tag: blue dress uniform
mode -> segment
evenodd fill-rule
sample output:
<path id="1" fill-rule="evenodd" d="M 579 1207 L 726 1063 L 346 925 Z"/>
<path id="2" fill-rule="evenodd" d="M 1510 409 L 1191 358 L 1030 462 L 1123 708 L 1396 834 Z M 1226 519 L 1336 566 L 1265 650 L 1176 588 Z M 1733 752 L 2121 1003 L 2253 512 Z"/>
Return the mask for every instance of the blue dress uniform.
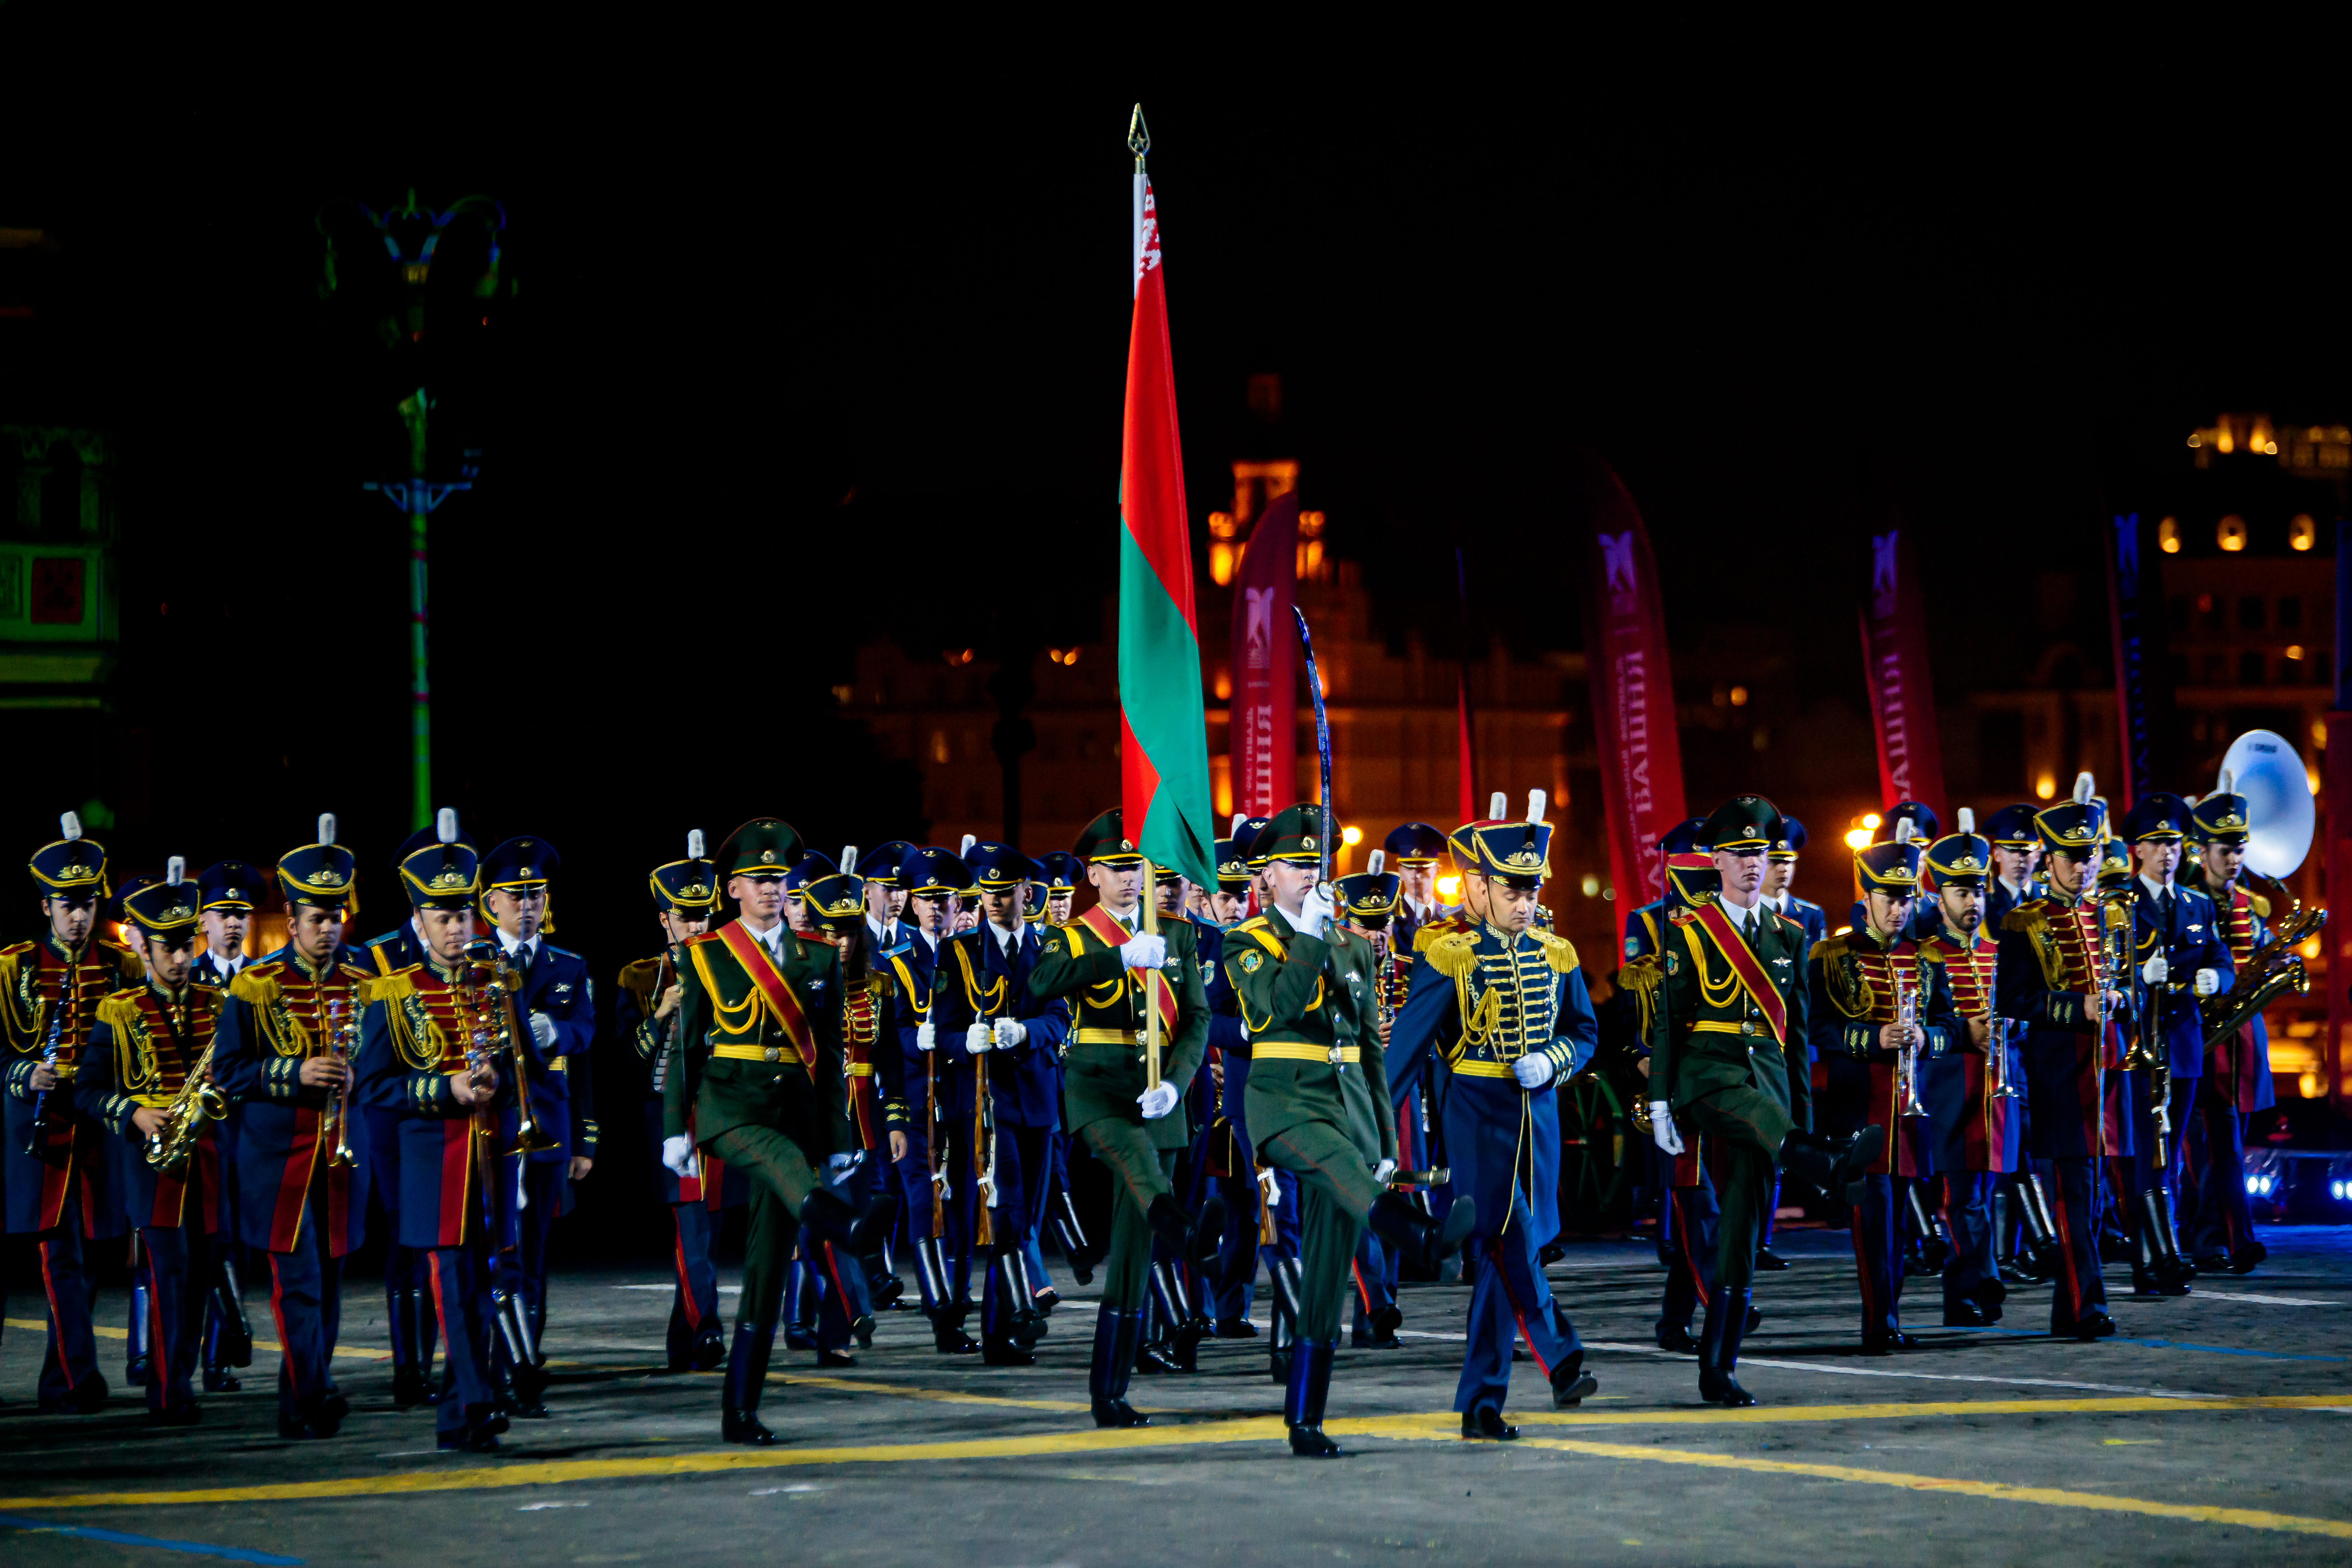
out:
<path id="1" fill-rule="evenodd" d="M 1028 1348 L 1045 1333 L 1045 1317 L 1036 1308 L 1023 1241 L 1030 1223 L 1032 1187 L 1045 1174 L 1045 1142 L 1057 1123 L 1052 1072 L 1029 1071 L 1031 1062 L 1056 1058 L 1070 1026 L 1066 1001 L 1030 999 L 1026 985 L 1042 947 L 1024 921 L 1009 934 L 983 919 L 976 928 L 945 938 L 936 955 L 931 1017 L 941 1079 L 945 1159 L 950 1183 L 949 1278 L 957 1299 L 964 1298 L 976 1254 L 984 1274 L 981 1301 L 983 1362 L 992 1365 L 1033 1365 Z M 998 843 L 975 843 L 961 858 L 982 891 L 1015 892 L 1024 885 L 1031 862 L 1014 847 Z M 955 1099 L 943 1099 L 951 1081 Z"/>
<path id="2" fill-rule="evenodd" d="M 672 1059 L 678 1013 L 657 1022 L 654 1016 L 665 990 L 678 983 L 679 950 L 673 944 L 664 953 L 624 966 L 614 994 L 614 1034 L 625 1047 L 622 1060 L 641 1072 L 641 1114 L 657 1193 L 674 1219 L 674 1294 L 667 1337 L 667 1367 L 673 1372 L 710 1370 L 725 1359 L 728 1348 L 719 1304 L 713 1251 L 729 1178 L 707 1155 L 698 1175 L 681 1176 L 662 1163 L 662 1081 Z M 717 909 L 719 894 L 714 867 L 702 855 L 703 835 L 697 829 L 689 835 L 688 858 L 655 868 L 648 879 L 656 911 L 707 920 Z M 731 1181 L 737 1206 L 748 1197 L 747 1184 L 739 1173 Z"/>
<path id="3" fill-rule="evenodd" d="M 192 1425 L 201 1417 L 192 1385 L 218 1225 L 221 1157 L 213 1131 L 226 1108 L 216 1090 L 189 1089 L 207 1082 L 220 992 L 184 981 L 173 991 L 152 976 L 148 982 L 102 999 L 75 1090 L 79 1108 L 114 1134 L 112 1152 L 128 1220 L 140 1235 L 148 1312 L 142 1333 L 151 1352 L 147 1388 L 149 1420 L 165 1425 Z M 170 879 L 124 897 L 124 914 L 142 937 L 169 948 L 194 947 L 198 932 L 197 891 L 173 858 Z M 142 1109 L 168 1114 L 157 1148 L 172 1139 L 176 1153 L 164 1166 L 150 1163 L 150 1141 L 134 1123 Z M 202 1128 L 191 1143 L 177 1130 L 191 1117 Z"/>
<path id="4" fill-rule="evenodd" d="M 399 1111 L 369 1104 L 362 1111 L 369 1128 L 370 1192 L 373 1206 L 383 1217 L 380 1233 L 387 1237 L 385 1275 L 386 1317 L 394 1354 L 394 1397 L 396 1407 L 404 1409 L 437 1399 L 432 1373 L 439 1329 L 433 1300 L 427 1252 L 403 1243 L 396 1208 L 402 1188 L 399 1172 Z M 397 927 L 364 943 L 367 964 L 376 975 L 385 976 L 425 963 L 427 955 L 413 913 Z M 409 835 L 396 849 L 390 865 L 396 879 L 407 857 L 439 842 L 435 826 L 428 826 Z M 455 842 L 476 847 L 461 828 Z"/>
<path id="5" fill-rule="evenodd" d="M 1070 1138 L 1061 1120 L 1062 1057 L 1057 1051 L 1049 1059 L 1033 1060 L 1032 1070 L 1041 1079 L 1051 1076 L 1049 1097 L 1055 1112 L 1055 1127 L 1045 1139 L 1046 1170 L 1033 1196 L 1034 1217 L 1025 1249 L 1041 1309 L 1049 1311 L 1061 1300 L 1045 1264 L 1041 1240 L 1048 1226 L 1054 1231 L 1057 1247 L 1081 1285 L 1092 1280 L 1092 1257 L 1069 1181 Z M 1078 884 L 1084 880 L 1084 864 L 1067 851 L 1051 851 L 1033 861 L 1028 922 L 1042 941 L 1066 918 Z"/>
<path id="6" fill-rule="evenodd" d="M 1384 868 L 1399 874 L 1401 881 L 1404 873 L 1435 866 L 1446 855 L 1447 838 L 1438 828 L 1425 822 L 1407 822 L 1390 831 L 1381 845 Z M 1401 893 L 1397 910 L 1391 928 L 1391 940 L 1396 952 L 1412 953 L 1414 937 L 1422 925 L 1459 907 L 1437 902 L 1423 907 Z"/>
<path id="7" fill-rule="evenodd" d="M 1946 970 L 1906 934 L 1909 910 L 1905 909 L 1905 927 L 1881 932 L 1863 919 L 1850 933 L 1818 943 L 1807 962 L 1810 1033 L 1815 1053 L 1835 1064 L 1849 1064 L 1861 1089 L 1864 1124 L 1881 1130 L 1882 1151 L 1859 1183 L 1860 1195 L 1851 1203 L 1851 1228 L 1863 1309 L 1863 1353 L 1874 1356 L 1917 1344 L 1901 1330 L 1898 1307 L 1903 1280 L 1904 1206 L 1895 1183 L 1925 1181 L 1935 1173 L 1933 1119 L 1927 1107 L 1927 1062 L 1948 1054 L 1956 1026 Z M 1857 879 L 1865 891 L 1909 900 L 1917 891 L 1921 846 L 1909 841 L 1907 818 L 1899 820 L 1902 840 L 1868 845 L 1853 856 Z M 1906 1065 L 1902 1049 L 1885 1047 L 1883 1029 L 1907 1018 L 1921 1031 Z"/>
<path id="8" fill-rule="evenodd" d="M 210 1277 L 190 1286 L 206 1291 L 206 1307 L 200 1351 L 205 1393 L 237 1391 L 242 1384 L 231 1370 L 251 1364 L 252 1333 L 243 1298 L 243 1247 L 237 1237 L 235 1173 L 234 1116 L 213 1127 L 222 1180 L 215 1196 L 215 1237 Z M 248 863 L 230 858 L 207 867 L 196 876 L 200 915 L 219 910 L 248 917 L 268 878 Z M 225 992 L 238 973 L 251 962 L 241 952 L 220 953 L 208 949 L 196 957 L 189 983 Z"/>
<path id="9" fill-rule="evenodd" d="M 1391 1026 L 1391 1055 L 1407 1077 L 1433 1051 L 1445 1064 L 1441 1116 L 1454 1185 L 1475 1206 L 1477 1257 L 1465 1362 L 1454 1401 L 1467 1436 L 1516 1436 L 1501 1418 L 1517 1330 L 1560 1399 L 1580 1398 L 1582 1349 L 1572 1324 L 1553 1298 L 1537 1254 L 1559 1230 L 1557 1193 L 1560 1145 L 1555 1085 L 1580 1071 L 1598 1046 L 1598 1026 L 1574 948 L 1565 939 L 1532 930 L 1510 933 L 1484 920 L 1474 929 L 1442 936 L 1419 954 L 1407 1003 Z M 1539 822 L 1479 824 L 1470 833 L 1478 875 L 1538 886 L 1549 868 L 1549 827 Z"/>
<path id="10" fill-rule="evenodd" d="M 514 1185 L 506 1151 L 516 1125 L 515 1056 L 528 1049 L 529 1026 L 515 1005 L 516 976 L 498 962 L 495 943 L 475 942 L 463 958 L 446 962 L 428 949 L 424 963 L 373 980 L 361 1028 L 360 1091 L 369 1104 L 397 1112 L 402 1193 L 396 1206 L 401 1243 L 423 1252 L 446 1350 L 436 1406 L 436 1446 L 452 1451 L 493 1451 L 509 1421 L 499 1409 L 491 1353 L 490 1301 L 497 1250 L 514 1236 Z M 436 841 L 412 853 L 400 867 L 404 889 L 415 910 L 462 910 L 471 908 L 479 887 L 478 858 L 457 836 L 454 814 L 444 808 Z M 496 1075 L 496 1089 L 482 1106 L 468 1108 L 455 1094 L 456 1080 L 478 1068 Z"/>
<path id="11" fill-rule="evenodd" d="M 97 1122 L 75 1112 L 73 1083 L 102 997 L 143 979 L 144 966 L 134 952 L 90 934 L 77 949 L 64 946 L 53 931 L 41 941 L 0 948 L 0 1019 L 6 1036 L 5 1185 L 8 1233 L 36 1236 L 47 1308 L 47 1340 L 38 1385 L 42 1412 L 93 1412 L 105 1402 L 109 1386 L 98 1370 L 84 1242 L 119 1238 L 125 1232 L 110 1142 Z M 36 851 L 29 868 L 41 898 L 96 905 L 107 896 L 106 850 L 83 836 L 78 816 L 68 812 L 60 819 L 64 836 Z M 32 1088 L 33 1074 L 46 1060 L 58 1071 L 58 1089 L 45 1093 Z"/>
<path id="12" fill-rule="evenodd" d="M 2181 1173 L 2192 1189 L 2188 1237 L 2190 1258 L 2197 1268 L 2244 1274 L 2268 1256 L 2253 1229 L 2249 1198 L 2242 1178 L 2245 1119 L 2275 1105 L 2265 1022 L 2258 1011 L 2231 1036 L 2210 1041 L 2202 1087 L 2187 1121 Z M 2216 892 L 2209 876 L 2199 882 L 2216 904 L 2217 915 L 2234 971 L 2242 970 L 2272 938 L 2270 901 L 2234 879 Z M 2225 773 L 2221 789 L 2200 801 L 2190 811 L 2191 847 L 2245 847 L 2249 837 L 2247 804 Z"/>
<path id="13" fill-rule="evenodd" d="M 332 1436 L 349 1410 L 331 1373 L 339 1325 L 341 1260 L 363 1242 L 367 1217 L 367 1123 L 356 1114 L 361 1097 L 301 1083 L 302 1064 L 313 1056 L 353 1056 L 371 978 L 346 949 L 316 964 L 290 943 L 241 972 L 226 995 L 215 1037 L 214 1079 L 230 1101 L 236 1130 L 238 1234 L 244 1245 L 270 1255 L 273 1311 L 284 1352 L 278 1382 L 278 1428 L 284 1437 Z M 342 917 L 353 896 L 354 858 L 336 842 L 333 817 L 323 816 L 318 840 L 282 856 L 276 870 L 290 912 L 307 905 Z M 337 1158 L 344 1147 L 353 1151 L 350 1163 Z"/>
<path id="14" fill-rule="evenodd" d="M 2182 1150 L 2194 1113 L 2207 1049 L 2199 999 L 2229 989 L 2234 980 L 2234 963 L 2212 899 L 2183 882 L 2155 883 L 2141 874 L 2134 879 L 2133 932 L 2141 1059 L 2127 1068 L 2135 1151 L 2128 1186 L 2137 1241 L 2133 1264 L 2136 1294 L 2186 1295 L 2194 1270 L 2182 1257 L 2178 1239 L 2179 1184 Z M 2178 795 L 2157 791 L 2137 802 L 2126 819 L 2125 837 L 2133 844 L 2180 845 L 2189 824 L 2189 807 Z M 2147 979 L 2150 959 L 2163 957 L 2167 973 L 2159 983 Z"/>
<path id="15" fill-rule="evenodd" d="M 1364 1005 L 1385 1047 L 1394 1014 L 1409 994 L 1411 964 L 1400 961 L 1393 945 L 1393 927 L 1401 904 L 1401 878 L 1386 870 L 1384 848 L 1370 855 L 1366 871 L 1339 879 L 1332 885 L 1339 902 L 1338 918 L 1372 948 L 1372 995 Z M 1354 1348 L 1401 1349 L 1396 1331 L 1403 1321 L 1397 1300 L 1401 1251 L 1386 1244 L 1368 1225 L 1359 1236 L 1352 1262 L 1353 1304 L 1350 1341 Z M 1393 1123 L 1393 1136 L 1400 1169 L 1417 1170 L 1426 1144 L 1418 1136 L 1421 1096 L 1409 1085 L 1402 1100 L 1386 1096 L 1379 1110 Z"/>
<path id="16" fill-rule="evenodd" d="M 2054 1267 L 2054 1232 L 2046 1222 L 2046 1194 L 2030 1155 L 2021 1152 L 2012 1173 L 1998 1178 L 1991 1199 L 1996 1251 L 2004 1279 L 2028 1283 L 2047 1279 Z M 1986 823 L 1986 834 L 1994 848 L 2027 852 L 2039 847 L 2034 805 L 2017 802 L 1994 812 Z M 2007 915 L 2021 902 L 2046 896 L 2047 886 L 2032 877 L 2015 885 L 1995 875 L 1988 879 L 1983 931 L 1997 941 Z M 2032 1149 L 2030 1099 L 2023 1093 L 2021 1071 L 2011 1080 L 2019 1096 L 2009 1104 L 2021 1151 Z M 2021 1037 L 2012 1025 L 2010 1029 L 2011 1050 L 2019 1051 Z"/>
<path id="17" fill-rule="evenodd" d="M 519 1184 L 514 1248 L 499 1258 L 499 1283 L 493 1293 L 493 1319 L 499 1330 L 492 1352 L 503 1384 L 510 1368 L 518 1412 L 534 1417 L 544 1415 L 545 1355 L 541 1346 L 546 1315 L 547 1247 L 554 1222 L 572 1206 L 569 1163 L 574 1156 L 593 1160 L 597 1141 L 593 1111 L 592 1049 L 596 1027 L 593 984 L 583 957 L 546 942 L 544 928 L 529 936 L 500 924 L 495 932 L 502 963 L 518 976 L 514 1002 L 530 1031 L 527 1107 L 541 1146 L 513 1156 L 509 1179 Z M 560 854 L 543 837 L 521 837 L 506 839 L 479 858 L 484 917 L 492 891 L 543 895 L 561 868 Z"/>
<path id="18" fill-rule="evenodd" d="M 837 1358 L 842 1366 L 855 1363 L 840 1352 L 846 1342 L 846 1333 L 826 1336 L 821 1344 L 820 1315 L 824 1315 L 818 1240 L 807 1238 L 796 1241 L 787 1272 L 782 1326 L 788 1348 L 820 1351 L 820 1365 Z M 819 934 L 808 915 L 804 894 L 808 882 L 838 871 L 834 860 L 814 849 L 804 849 L 801 859 L 783 873 L 783 921 L 800 937 Z"/>
<path id="19" fill-rule="evenodd" d="M 891 1017 L 882 1036 L 886 1125 L 904 1135 L 906 1152 L 896 1163 L 900 1200 L 913 1245 L 921 1308 L 933 1326 L 936 1350 L 944 1354 L 973 1353 L 981 1347 L 962 1329 L 972 1305 L 952 1267 L 959 1239 L 957 1190 L 971 1181 L 968 1170 L 960 1173 L 948 1156 L 957 1117 L 971 1115 L 969 1093 L 958 1096 L 958 1070 L 940 1056 L 942 1049 L 961 1050 L 961 1036 L 948 1041 L 930 1029 L 943 947 L 910 925 L 902 942 L 882 954 L 893 979 Z M 943 849 L 913 850 L 891 874 L 893 883 L 929 898 L 960 891 L 970 880 L 969 868 Z M 887 1045 L 894 1032 L 899 1046 L 894 1062 Z"/>
<path id="20" fill-rule="evenodd" d="M 2017 1169 L 2023 1070 L 2007 1025 L 1995 1012 L 1999 943 L 1986 933 L 1980 904 L 1975 924 L 1955 929 L 1939 901 L 1944 889 L 1983 889 L 1991 873 L 1990 842 L 1974 833 L 1972 813 L 1961 809 L 1958 832 L 1931 845 L 1924 857 L 1938 897 L 1938 929 L 1920 945 L 1927 957 L 1941 965 L 1952 996 L 1955 1021 L 1950 1049 L 1923 1063 L 1935 1135 L 1934 1163 L 1939 1211 L 1952 1242 L 1943 1272 L 1945 1326 L 1982 1326 L 2000 1321 L 2006 1291 L 1997 1269 L 1990 1199 L 1996 1181 Z M 1981 1023 L 1988 1037 L 1983 1047 L 1974 1044 L 1970 1026 Z"/>
<path id="21" fill-rule="evenodd" d="M 2036 814 L 2036 831 L 2052 856 L 2063 855 L 2082 871 L 2075 894 L 2062 891 L 2054 870 L 2049 892 L 2017 905 L 2003 919 L 1998 956 L 1997 994 L 1999 1015 L 2021 1028 L 2032 1153 L 2051 1170 L 2057 1189 L 2051 1207 L 2056 1280 L 2052 1307 L 2053 1333 L 2088 1340 L 2112 1335 L 2116 1328 L 2106 1306 L 2097 1247 L 2100 1198 L 2097 1163 L 2130 1150 L 2129 1121 L 2116 1115 L 2107 1079 L 2121 1059 L 2119 1029 L 2111 1016 L 2102 1027 L 2101 994 L 2111 980 L 2105 949 L 2128 941 L 2128 918 L 2118 906 L 2099 901 L 2093 879 L 2105 824 L 2105 806 L 2094 799 L 2088 773 L 2078 778 L 2074 798 Z"/>

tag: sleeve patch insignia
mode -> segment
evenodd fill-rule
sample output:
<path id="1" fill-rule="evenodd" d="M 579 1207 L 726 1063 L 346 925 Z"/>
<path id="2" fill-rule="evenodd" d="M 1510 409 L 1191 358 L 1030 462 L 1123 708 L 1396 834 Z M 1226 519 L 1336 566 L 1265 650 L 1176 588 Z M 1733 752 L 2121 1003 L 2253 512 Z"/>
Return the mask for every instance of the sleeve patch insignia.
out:
<path id="1" fill-rule="evenodd" d="M 1238 961 L 1244 973 L 1255 973 L 1263 963 L 1263 954 L 1255 951 L 1245 951 L 1240 956 Z"/>
<path id="2" fill-rule="evenodd" d="M 1670 975 L 1678 973 L 1678 954 L 1670 950 L 1665 953 L 1664 963 L 1666 971 Z"/>
<path id="3" fill-rule="evenodd" d="M 1061 940 L 1058 936 L 1047 940 L 1045 944 L 1045 950 L 1051 952 L 1059 952 L 1061 949 Z"/>

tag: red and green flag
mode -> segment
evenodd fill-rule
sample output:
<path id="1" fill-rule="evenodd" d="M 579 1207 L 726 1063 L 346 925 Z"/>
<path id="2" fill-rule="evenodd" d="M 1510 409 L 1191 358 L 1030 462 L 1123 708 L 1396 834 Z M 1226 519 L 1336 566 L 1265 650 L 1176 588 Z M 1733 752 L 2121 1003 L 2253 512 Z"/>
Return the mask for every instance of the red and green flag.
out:
<path id="1" fill-rule="evenodd" d="M 1139 852 L 1156 864 L 1172 867 L 1196 884 L 1213 886 L 1215 837 L 1191 552 L 1155 201 L 1143 165 L 1144 144 L 1135 144 L 1133 304 L 1124 419 L 1120 490 L 1118 682 L 1120 697 L 1123 823 Z"/>

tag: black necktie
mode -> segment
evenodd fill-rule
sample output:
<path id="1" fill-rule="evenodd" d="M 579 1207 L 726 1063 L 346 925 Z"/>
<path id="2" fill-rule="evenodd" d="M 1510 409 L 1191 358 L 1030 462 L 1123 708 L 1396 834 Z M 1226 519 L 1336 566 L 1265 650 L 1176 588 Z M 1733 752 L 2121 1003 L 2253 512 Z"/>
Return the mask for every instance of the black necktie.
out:
<path id="1" fill-rule="evenodd" d="M 2168 888 L 2160 900 L 2165 935 L 2168 944 L 2176 933 L 2175 920 L 2175 901 L 2172 891 Z"/>

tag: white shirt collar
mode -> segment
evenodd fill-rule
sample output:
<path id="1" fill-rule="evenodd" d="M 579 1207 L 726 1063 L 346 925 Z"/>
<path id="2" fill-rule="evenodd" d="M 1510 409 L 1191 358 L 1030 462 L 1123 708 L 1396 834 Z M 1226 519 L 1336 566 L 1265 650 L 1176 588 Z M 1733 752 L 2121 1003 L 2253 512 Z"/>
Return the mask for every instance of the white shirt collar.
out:
<path id="1" fill-rule="evenodd" d="M 494 928 L 506 956 L 511 960 L 521 949 L 528 948 L 530 961 L 535 963 L 540 947 L 541 938 L 536 934 L 527 942 L 511 936 L 501 928 Z"/>
<path id="2" fill-rule="evenodd" d="M 2173 884 L 2158 882 L 2143 873 L 2137 879 L 2147 889 L 2151 898 L 2160 899 L 2173 890 Z"/>

